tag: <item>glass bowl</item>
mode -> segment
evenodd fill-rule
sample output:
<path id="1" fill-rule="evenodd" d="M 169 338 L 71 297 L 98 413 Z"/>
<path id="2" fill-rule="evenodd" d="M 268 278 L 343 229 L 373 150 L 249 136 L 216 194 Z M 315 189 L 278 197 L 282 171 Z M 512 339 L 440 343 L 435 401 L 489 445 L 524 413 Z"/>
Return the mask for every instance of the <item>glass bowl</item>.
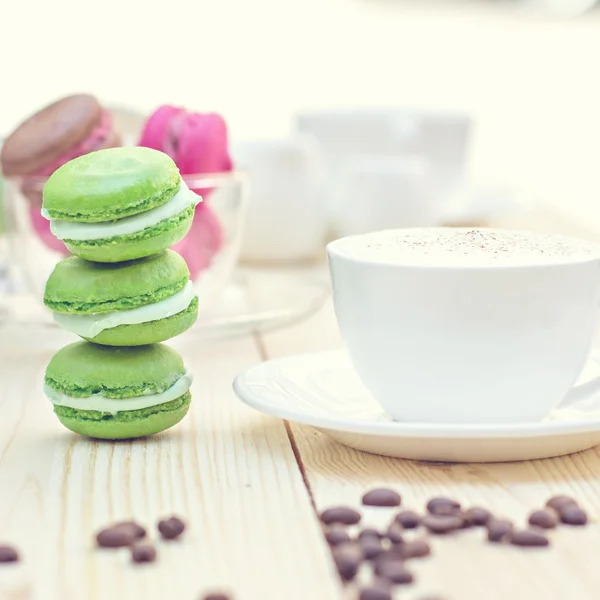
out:
<path id="1" fill-rule="evenodd" d="M 172 248 L 184 257 L 188 265 L 199 299 L 200 310 L 210 310 L 229 281 L 238 259 L 242 238 L 247 199 L 247 178 L 241 171 L 215 174 L 185 175 L 183 179 L 191 190 L 202 196 L 203 200 L 197 207 L 191 229 L 185 237 Z M 5 179 L 4 204 L 9 234 L 8 251 L 11 267 L 15 269 L 15 276 L 25 292 L 31 294 L 42 303 L 46 282 L 56 263 L 70 254 L 63 244 L 51 234 L 48 221 L 41 216 L 42 190 L 46 180 L 40 178 Z"/>

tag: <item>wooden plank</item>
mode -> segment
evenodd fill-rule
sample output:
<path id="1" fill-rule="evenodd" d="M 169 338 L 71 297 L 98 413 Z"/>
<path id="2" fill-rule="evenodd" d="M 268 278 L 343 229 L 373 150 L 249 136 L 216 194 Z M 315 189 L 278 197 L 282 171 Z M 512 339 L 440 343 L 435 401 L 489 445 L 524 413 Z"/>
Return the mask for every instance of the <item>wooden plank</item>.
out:
<path id="1" fill-rule="evenodd" d="M 596 500 L 600 495 L 600 448 L 562 458 L 506 464 L 438 464 L 399 460 L 362 453 L 343 446 L 310 428 L 291 424 L 289 430 L 318 511 L 337 504 L 359 505 L 362 493 L 369 488 L 381 485 L 392 486 L 403 494 L 405 505 L 422 511 L 427 499 L 435 495 L 449 495 L 468 505 L 481 505 L 524 526 L 528 511 L 541 507 L 549 496 L 556 493 L 566 493 L 578 498 L 591 515 L 592 524 L 585 529 L 565 528 L 551 534 L 552 549 L 530 550 L 494 546 L 484 542 L 482 531 L 470 531 L 445 539 L 433 539 L 434 558 L 414 562 L 414 569 L 418 583 L 412 590 L 402 590 L 398 597 L 416 600 L 425 594 L 436 593 L 449 600 L 502 600 L 513 597 L 535 600 L 596 600 L 600 586 L 600 572 L 595 565 L 594 552 L 600 541 L 600 506 Z M 329 301 L 320 312 L 309 320 L 290 329 L 260 336 L 267 358 L 343 347 L 335 321 L 332 305 Z M 597 234 L 548 214 L 542 213 L 529 219 L 507 219 L 498 226 L 519 227 L 597 238 Z M 363 523 L 384 528 L 394 512 L 386 509 L 366 509 Z"/>
<path id="2" fill-rule="evenodd" d="M 283 423 L 262 416 L 238 403 L 230 389 L 233 375 L 261 359 L 251 338 L 201 346 L 184 336 L 173 344 L 182 352 L 188 366 L 195 374 L 192 409 L 182 424 L 170 432 L 137 442 L 106 443 L 89 441 L 69 434 L 60 426 L 41 391 L 43 372 L 54 345 L 38 339 L 39 350 L 17 342 L 11 333 L 0 350 L 0 491 L 0 540 L 17 544 L 25 557 L 23 569 L 0 569 L 0 597 L 54 600 L 102 600 L 110 598 L 197 599 L 204 590 L 221 587 L 231 591 L 235 599 L 284 598 L 338 600 L 342 593 Z M 97 551 L 93 546 L 93 532 L 110 522 L 133 517 L 152 526 L 161 515 L 182 514 L 189 520 L 189 528 L 181 542 L 158 543 L 159 560 L 154 566 L 131 566 L 126 551 Z"/>

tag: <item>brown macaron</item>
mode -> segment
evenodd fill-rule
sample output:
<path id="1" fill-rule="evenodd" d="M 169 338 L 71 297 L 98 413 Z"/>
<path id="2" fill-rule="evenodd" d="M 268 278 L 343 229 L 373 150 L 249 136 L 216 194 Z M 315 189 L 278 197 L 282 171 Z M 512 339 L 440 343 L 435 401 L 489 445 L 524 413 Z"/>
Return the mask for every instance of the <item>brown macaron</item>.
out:
<path id="1" fill-rule="evenodd" d="M 46 165 L 55 161 L 70 148 L 84 141 L 102 121 L 104 110 L 96 98 L 88 94 L 76 94 L 61 99 L 45 107 L 21 123 L 6 139 L 0 153 L 0 161 L 4 175 L 9 177 L 33 174 Z"/>

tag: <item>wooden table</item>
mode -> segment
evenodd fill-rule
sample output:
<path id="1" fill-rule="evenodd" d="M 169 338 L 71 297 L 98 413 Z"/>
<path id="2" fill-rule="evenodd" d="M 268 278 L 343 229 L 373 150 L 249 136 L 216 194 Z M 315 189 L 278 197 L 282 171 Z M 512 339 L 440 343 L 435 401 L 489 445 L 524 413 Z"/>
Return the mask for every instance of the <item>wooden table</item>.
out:
<path id="1" fill-rule="evenodd" d="M 58 342 L 27 332 L 3 336 L 0 360 L 0 540 L 18 545 L 25 560 L 21 568 L 0 567 L 0 599 L 83 600 L 196 600 L 207 590 L 224 589 L 240 600 L 334 600 L 357 597 L 339 582 L 316 513 L 334 504 L 358 505 L 362 493 L 373 486 L 390 485 L 401 491 L 406 506 L 420 509 L 431 495 L 449 495 L 469 505 L 481 505 L 521 523 L 530 510 L 542 505 L 551 494 L 568 493 L 578 498 L 594 522 L 585 529 L 565 528 L 552 534 L 552 548 L 530 551 L 485 544 L 480 530 L 432 541 L 435 556 L 413 563 L 418 585 L 398 592 L 397 598 L 417 599 L 434 592 L 450 600 L 589 600 L 600 598 L 600 528 L 595 522 L 600 513 L 600 454 L 597 449 L 564 458 L 511 464 L 430 464 L 383 458 L 348 449 L 309 428 L 266 417 L 242 405 L 233 395 L 230 382 L 237 373 L 260 361 L 279 356 L 341 346 L 330 303 L 301 325 L 269 334 L 200 344 L 183 336 L 175 342 L 195 375 L 192 410 L 180 426 L 162 435 L 136 442 L 98 443 L 71 435 L 59 425 L 41 391 L 43 370 Z M 178 543 L 158 543 L 159 561 L 151 566 L 132 566 L 126 551 L 99 551 L 94 548 L 93 533 L 109 522 L 132 517 L 152 526 L 159 517 L 173 513 L 183 515 L 190 522 L 184 538 Z M 547 212 L 500 223 L 587 234 Z M 365 511 L 365 524 L 384 525 L 393 513 L 382 508 Z"/>

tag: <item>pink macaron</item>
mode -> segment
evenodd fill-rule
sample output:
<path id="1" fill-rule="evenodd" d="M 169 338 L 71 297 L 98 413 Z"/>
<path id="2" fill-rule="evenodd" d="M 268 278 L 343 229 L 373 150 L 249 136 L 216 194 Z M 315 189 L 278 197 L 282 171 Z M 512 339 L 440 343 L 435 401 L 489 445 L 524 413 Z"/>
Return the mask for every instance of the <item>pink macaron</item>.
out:
<path id="1" fill-rule="evenodd" d="M 182 175 L 217 173 L 226 172 L 232 170 L 232 162 L 229 154 L 227 125 L 222 117 L 216 113 L 193 113 L 181 108 L 169 105 L 164 105 L 157 109 L 147 120 L 138 145 L 162 151 L 169 155 L 177 165 Z"/>
<path id="2" fill-rule="evenodd" d="M 187 176 L 224 172 L 232 170 L 232 162 L 229 155 L 227 126 L 223 118 L 215 113 L 193 113 L 172 105 L 165 105 L 156 110 L 146 122 L 138 145 L 162 151 L 169 155 L 177 165 L 185 180 Z M 194 190 L 203 197 L 203 202 L 197 206 L 192 226 L 188 235 L 173 248 L 185 258 L 193 278 L 209 266 L 223 244 L 223 232 L 219 219 L 210 206 L 209 198 L 211 190 L 203 188 Z M 193 182 L 189 186 L 194 189 Z"/>

